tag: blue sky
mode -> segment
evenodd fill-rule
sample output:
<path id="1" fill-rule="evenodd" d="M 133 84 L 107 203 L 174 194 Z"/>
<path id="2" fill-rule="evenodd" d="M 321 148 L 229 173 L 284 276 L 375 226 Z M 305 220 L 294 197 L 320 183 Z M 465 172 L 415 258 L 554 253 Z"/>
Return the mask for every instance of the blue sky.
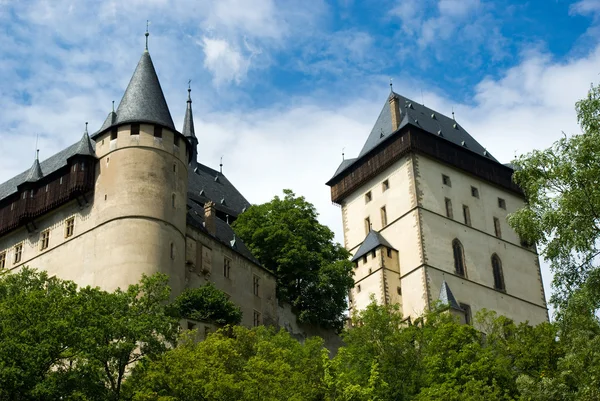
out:
<path id="1" fill-rule="evenodd" d="M 396 91 L 448 115 L 453 108 L 461 125 L 503 163 L 522 153 L 552 144 L 562 133 L 578 133 L 573 104 L 585 94 L 591 82 L 597 82 L 600 69 L 599 25 L 600 0 L 420 0 L 330 0 L 293 1 L 289 0 L 141 0 L 89 2 L 70 0 L 0 1 L 0 182 L 30 167 L 38 135 L 42 160 L 79 139 L 87 120 L 92 132 L 100 126 L 114 101 L 118 104 L 143 49 L 146 20 L 150 20 L 150 50 L 176 125 L 182 127 L 188 78 L 192 80 L 193 107 L 200 143 L 199 160 L 215 168 L 223 155 L 224 171 L 253 204 L 269 200 L 283 188 L 291 188 L 318 206 L 322 222 L 335 229 L 338 241 L 342 239 L 340 210 L 329 202 L 329 188 L 324 185 L 341 160 L 343 147 L 348 158 L 358 154 L 388 94 L 390 76 Z"/>

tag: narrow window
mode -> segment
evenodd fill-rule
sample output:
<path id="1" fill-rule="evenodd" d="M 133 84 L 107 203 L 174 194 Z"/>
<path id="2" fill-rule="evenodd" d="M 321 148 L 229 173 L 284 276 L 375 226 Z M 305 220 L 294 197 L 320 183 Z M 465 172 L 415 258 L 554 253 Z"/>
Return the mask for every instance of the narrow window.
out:
<path id="1" fill-rule="evenodd" d="M 372 195 L 371 191 L 370 191 L 365 194 L 365 203 L 369 203 L 372 199 Z"/>
<path id="2" fill-rule="evenodd" d="M 376 257 L 376 252 L 374 249 L 371 253 L 372 259 L 375 259 Z"/>
<path id="3" fill-rule="evenodd" d="M 73 165 L 73 172 L 76 172 L 77 170 L 77 165 L 75 165 L 77 164 Z"/>
<path id="4" fill-rule="evenodd" d="M 493 254 L 491 260 L 493 272 L 494 284 L 494 288 L 501 291 L 505 291 L 505 287 L 502 269 L 501 259 L 495 254 Z"/>
<path id="5" fill-rule="evenodd" d="M 175 208 L 176 206 L 176 195 L 174 194 L 172 194 L 172 207 Z"/>
<path id="6" fill-rule="evenodd" d="M 443 184 L 449 187 L 451 187 L 451 181 L 449 176 L 442 174 L 442 178 Z"/>
<path id="7" fill-rule="evenodd" d="M 48 248 L 49 244 L 49 238 L 50 234 L 49 230 L 46 230 L 41 233 L 40 251 Z"/>
<path id="8" fill-rule="evenodd" d="M 504 199 L 502 198 L 498 198 L 498 207 L 502 209 L 506 210 L 506 203 Z"/>
<path id="9" fill-rule="evenodd" d="M 384 206 L 380 209 L 381 215 L 381 219 L 382 227 L 386 227 L 387 225 L 387 218 L 386 207 Z"/>
<path id="10" fill-rule="evenodd" d="M 173 172 L 176 173 L 177 171 L 177 164 L 175 163 L 173 163 Z"/>
<path id="11" fill-rule="evenodd" d="M 30 198 L 33 198 L 34 196 L 34 192 L 33 188 L 30 192 Z"/>
<path id="12" fill-rule="evenodd" d="M 178 148 L 180 140 L 179 136 L 176 135 L 178 134 L 174 134 L 174 146 L 177 146 Z"/>
<path id="13" fill-rule="evenodd" d="M 253 312 L 253 324 L 255 328 L 261 324 L 261 313 L 255 310 Z"/>
<path id="14" fill-rule="evenodd" d="M 357 293 L 360 293 L 361 291 L 361 285 L 359 285 L 361 284 L 357 285 Z"/>
<path id="15" fill-rule="evenodd" d="M 26 197 L 27 193 L 25 192 L 23 192 L 23 196 L 22 199 L 26 199 Z"/>
<path id="16" fill-rule="evenodd" d="M 501 230 L 500 220 L 496 217 L 493 218 L 495 234 L 498 238 L 500 238 L 502 237 Z"/>
<path id="17" fill-rule="evenodd" d="M 67 238 L 71 237 L 74 233 L 74 224 L 75 218 L 73 217 L 66 219 L 65 228 L 65 238 Z"/>
<path id="18" fill-rule="evenodd" d="M 452 203 L 450 199 L 449 198 L 445 198 L 445 203 L 446 213 L 447 217 L 452 219 L 453 217 Z"/>
<path id="19" fill-rule="evenodd" d="M 398 295 L 402 295 L 401 287 L 399 286 L 397 286 L 397 293 Z"/>
<path id="20" fill-rule="evenodd" d="M 259 296 L 260 283 L 260 279 L 258 276 L 254 275 L 253 278 L 253 292 L 255 296 Z"/>
<path id="21" fill-rule="evenodd" d="M 81 171 L 85 171 L 85 165 L 82 161 L 81 164 Z"/>
<path id="22" fill-rule="evenodd" d="M 170 246 L 170 256 L 173 261 L 175 258 L 175 248 L 174 243 L 171 243 Z"/>
<path id="23" fill-rule="evenodd" d="M 372 270 L 370 267 L 368 270 L 368 271 L 369 276 L 372 272 Z"/>
<path id="24" fill-rule="evenodd" d="M 23 245 L 21 244 L 19 244 L 15 246 L 14 262 L 15 264 L 20 262 L 22 258 Z"/>
<path id="25" fill-rule="evenodd" d="M 230 275 L 231 261 L 229 258 L 225 257 L 224 260 L 224 264 L 223 273 L 225 278 L 230 278 Z"/>
<path id="26" fill-rule="evenodd" d="M 0 253 L 0 270 L 5 268 L 6 264 L 6 251 Z"/>
<path id="27" fill-rule="evenodd" d="M 463 212 L 464 224 L 471 226 L 471 222 L 470 215 L 469 207 L 465 205 L 463 205 Z"/>
<path id="28" fill-rule="evenodd" d="M 391 248 L 387 248 L 387 257 L 390 258 L 392 257 L 392 250 Z"/>
<path id="29" fill-rule="evenodd" d="M 45 187 L 45 192 L 48 192 L 49 187 L 48 183 Z"/>
<path id="30" fill-rule="evenodd" d="M 452 243 L 454 260 L 455 271 L 456 275 L 465 276 L 465 271 L 464 254 L 462 245 L 458 239 L 454 239 Z"/>
<path id="31" fill-rule="evenodd" d="M 473 197 L 478 198 L 479 198 L 479 193 L 478 188 L 472 186 L 471 189 L 471 193 Z"/>
<path id="32" fill-rule="evenodd" d="M 367 255 L 364 255 L 363 258 L 363 264 L 366 264 L 367 262 Z"/>
<path id="33" fill-rule="evenodd" d="M 465 317 L 465 324 L 470 325 L 472 321 L 471 311 L 471 307 L 469 305 L 462 303 L 459 304 L 459 305 L 461 309 L 463 309 Z"/>
<path id="34" fill-rule="evenodd" d="M 388 190 L 389 188 L 389 180 L 386 180 L 382 182 L 382 192 L 384 192 Z"/>
<path id="35" fill-rule="evenodd" d="M 111 133 L 110 138 L 112 140 L 116 140 L 117 138 L 118 129 L 115 127 L 111 129 Z"/>
<path id="36" fill-rule="evenodd" d="M 365 222 L 365 231 L 367 235 L 369 233 L 371 229 L 371 224 L 370 219 L 371 218 L 367 217 L 364 222 Z"/>
<path id="37" fill-rule="evenodd" d="M 62 185 L 63 183 L 63 177 L 61 177 L 60 176 L 59 185 Z"/>
<path id="38" fill-rule="evenodd" d="M 358 268 L 359 267 L 359 263 L 358 259 L 355 263 L 355 268 Z"/>
<path id="39" fill-rule="evenodd" d="M 154 125 L 154 137 L 157 138 L 162 138 L 162 127 Z"/>
<path id="40" fill-rule="evenodd" d="M 133 136 L 134 135 L 139 135 L 140 133 L 140 124 L 139 124 L 136 123 L 131 125 L 131 130 L 130 134 Z"/>

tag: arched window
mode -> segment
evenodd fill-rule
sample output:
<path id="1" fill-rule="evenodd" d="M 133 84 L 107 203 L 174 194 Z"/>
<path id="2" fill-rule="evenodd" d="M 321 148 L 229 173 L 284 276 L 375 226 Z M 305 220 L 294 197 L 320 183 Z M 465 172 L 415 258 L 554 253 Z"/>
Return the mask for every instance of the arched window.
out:
<path id="1" fill-rule="evenodd" d="M 495 289 L 505 291 L 504 279 L 503 277 L 502 266 L 500 258 L 494 253 L 491 258 L 492 268 L 493 269 L 494 285 Z"/>
<path id="2" fill-rule="evenodd" d="M 466 272 L 464 260 L 464 254 L 462 245 L 458 239 L 454 239 L 452 243 L 454 260 L 455 270 L 455 274 L 462 276 L 466 276 Z"/>

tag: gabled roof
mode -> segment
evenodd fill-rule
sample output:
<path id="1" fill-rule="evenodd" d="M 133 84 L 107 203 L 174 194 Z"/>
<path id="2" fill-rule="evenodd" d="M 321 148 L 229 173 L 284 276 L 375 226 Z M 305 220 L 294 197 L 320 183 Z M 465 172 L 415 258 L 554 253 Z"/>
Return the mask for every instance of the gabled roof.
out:
<path id="1" fill-rule="evenodd" d="M 94 134 L 94 137 L 104 131 L 111 126 L 134 122 L 159 124 L 176 132 L 174 124 L 161 87 L 158 77 L 149 53 L 146 49 L 141 57 L 119 105 L 116 112 L 116 117 L 109 114 L 101 129 Z"/>
<path id="2" fill-rule="evenodd" d="M 391 249 L 395 250 L 383 236 L 378 232 L 374 230 L 370 230 L 366 237 L 354 256 L 351 261 L 353 262 L 359 259 L 373 250 L 381 246 L 384 246 Z"/>
<path id="3" fill-rule="evenodd" d="M 78 154 L 80 147 L 81 139 L 80 141 L 55 154 L 49 158 L 39 163 L 41 171 L 47 176 L 67 165 L 68 159 Z M 0 186 L 0 201 L 9 196 L 18 192 L 17 187 L 26 181 L 31 169 L 31 168 L 4 182 Z M 94 150 L 95 148 L 95 143 L 90 140 L 90 144 Z"/>
<path id="4" fill-rule="evenodd" d="M 392 92 L 386 101 L 364 145 L 356 159 L 349 159 L 353 162 L 343 161 L 332 178 L 336 177 L 357 161 L 362 158 L 384 141 L 393 136 L 405 126 L 412 126 L 417 127 L 433 135 L 443 138 L 448 141 L 496 162 L 499 162 L 481 145 L 455 120 L 399 94 Z M 389 101 L 394 96 L 399 103 L 400 117 L 401 121 L 397 130 L 392 128 L 392 118 Z"/>
<path id="5" fill-rule="evenodd" d="M 188 176 L 188 197 L 202 204 L 209 200 L 214 201 L 216 209 L 235 217 L 250 207 L 250 204 L 228 179 L 223 174 L 200 163 L 189 167 Z"/>
<path id="6" fill-rule="evenodd" d="M 459 305 L 454 296 L 449 286 L 445 280 L 443 280 L 439 296 L 439 299 L 443 304 L 448 306 L 453 309 L 457 310 L 462 311 L 462 309 Z"/>

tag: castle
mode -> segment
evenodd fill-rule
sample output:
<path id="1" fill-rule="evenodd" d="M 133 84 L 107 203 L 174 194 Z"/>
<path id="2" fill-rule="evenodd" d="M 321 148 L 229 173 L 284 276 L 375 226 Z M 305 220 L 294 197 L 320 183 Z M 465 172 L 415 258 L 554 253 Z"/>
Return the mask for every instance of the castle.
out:
<path id="1" fill-rule="evenodd" d="M 46 270 L 50 275 L 109 290 L 139 282 L 142 274 L 167 273 L 174 294 L 210 281 L 229 295 L 230 299 L 242 308 L 244 325 L 282 324 L 282 311 L 278 309 L 275 277 L 260 264 L 228 225 L 251 205 L 222 173 L 197 161 L 199 141 L 195 133 L 190 88 L 182 132 L 176 130 L 147 46 L 116 110 L 110 112 L 100 129 L 89 135 L 86 128 L 80 140 L 44 161 L 35 160 L 30 169 L 0 185 L 0 269 L 18 269 L 24 266 Z M 355 285 L 349 296 L 352 311 L 362 309 L 368 304 L 372 293 L 380 303 L 400 303 L 405 317 L 417 317 L 439 298 L 467 324 L 479 309 L 489 308 L 516 320 L 537 323 L 548 319 L 536 247 L 522 243 L 506 223 L 506 215 L 523 205 L 524 195 L 512 181 L 512 169 L 493 158 L 456 121 L 392 92 L 357 159 L 345 159 L 329 182 L 333 202 L 342 206 L 345 247 L 353 253 Z"/>
<path id="2" fill-rule="evenodd" d="M 512 181 L 513 167 L 500 163 L 472 137 L 465 130 L 457 121 L 398 94 L 392 90 L 358 157 L 343 161 L 327 184 L 331 187 L 331 200 L 341 206 L 345 246 L 353 255 L 355 266 L 355 285 L 349 295 L 351 310 L 364 310 L 372 295 L 382 304 L 399 303 L 405 318 L 416 318 L 439 300 L 465 323 L 471 323 L 475 313 L 484 308 L 522 322 L 527 321 L 534 325 L 549 319 L 536 247 L 523 242 L 507 223 L 506 216 L 524 205 L 524 192 Z"/>
<path id="3" fill-rule="evenodd" d="M 146 47 L 117 109 L 109 113 L 101 128 L 90 136 L 86 129 L 79 141 L 42 162 L 36 159 L 30 169 L 0 185 L 0 269 L 18 269 L 23 266 L 46 270 L 49 275 L 71 280 L 82 286 L 89 285 L 112 291 L 139 282 L 143 274 L 167 273 L 174 294 L 210 281 L 229 295 L 231 300 L 242 308 L 244 325 L 277 324 L 276 280 L 273 274 L 262 267 L 245 246 L 235 235 L 229 224 L 250 205 L 223 173 L 197 162 L 198 139 L 195 133 L 191 98 L 189 88 L 183 131 L 179 132 L 175 127 L 151 58 Z"/>

